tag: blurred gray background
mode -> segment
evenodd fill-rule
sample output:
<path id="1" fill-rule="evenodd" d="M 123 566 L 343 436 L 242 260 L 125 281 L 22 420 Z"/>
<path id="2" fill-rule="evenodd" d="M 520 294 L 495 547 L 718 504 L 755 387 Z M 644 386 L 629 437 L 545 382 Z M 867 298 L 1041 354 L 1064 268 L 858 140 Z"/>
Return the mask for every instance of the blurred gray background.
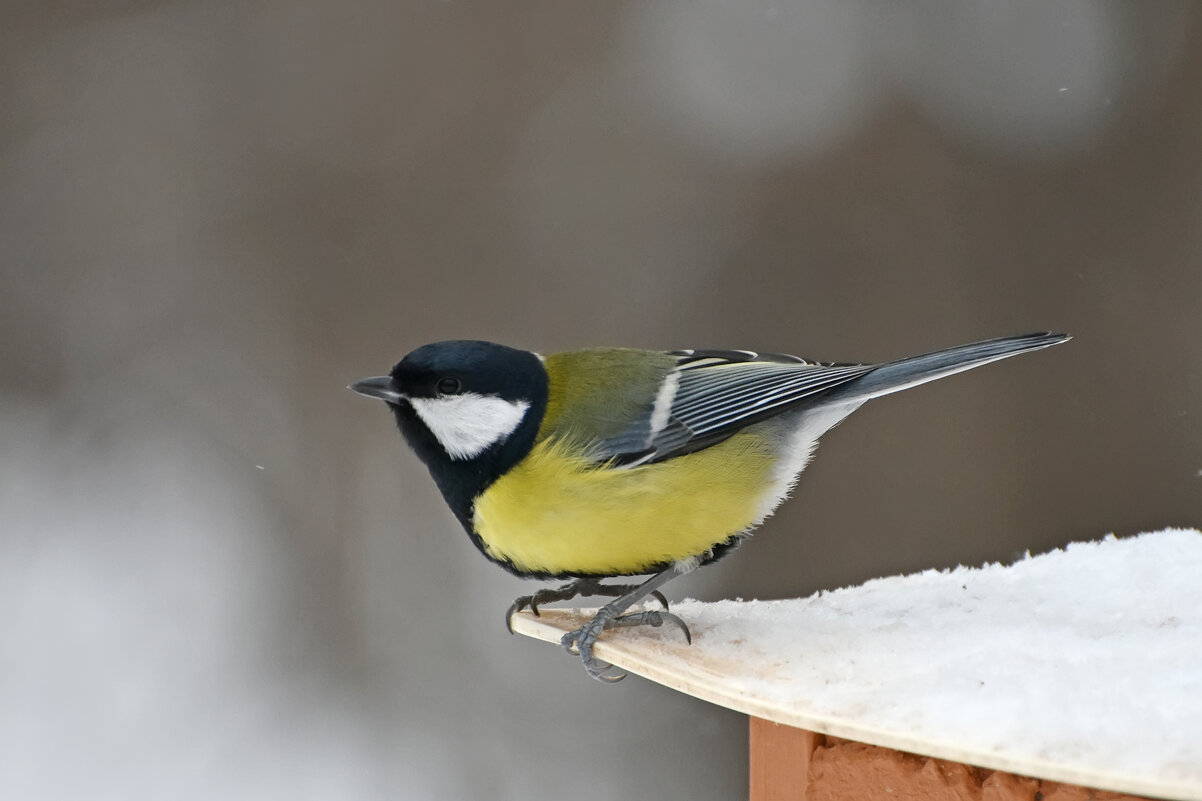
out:
<path id="1" fill-rule="evenodd" d="M 380 406 L 345 391 L 349 380 L 384 372 L 410 348 L 440 338 L 486 338 L 546 352 L 590 344 L 743 347 L 847 361 L 882 360 L 991 336 L 1052 328 L 1074 333 L 1074 342 L 872 403 L 827 438 L 791 501 L 740 553 L 670 585 L 670 597 L 790 597 L 900 572 L 1009 559 L 1083 539 L 1202 522 L 1202 22 L 1192 3 L 884 3 L 867 0 L 660 0 L 603 4 L 292 0 L 8 1 L 0 34 L 0 797 L 10 799 L 731 799 L 746 795 L 745 719 L 636 679 L 604 687 L 556 648 L 506 634 L 502 615 L 513 596 L 533 590 L 478 556 Z"/>

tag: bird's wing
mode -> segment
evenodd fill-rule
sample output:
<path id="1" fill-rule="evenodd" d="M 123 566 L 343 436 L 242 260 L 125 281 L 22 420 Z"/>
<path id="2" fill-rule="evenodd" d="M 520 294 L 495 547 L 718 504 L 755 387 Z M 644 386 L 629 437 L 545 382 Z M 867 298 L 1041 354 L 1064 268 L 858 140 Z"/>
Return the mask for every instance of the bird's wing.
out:
<path id="1" fill-rule="evenodd" d="M 690 350 L 670 352 L 677 360 L 676 368 L 669 373 L 652 405 L 620 434 L 597 443 L 597 457 L 621 468 L 658 461 L 693 452 L 722 441 L 744 427 L 789 410 L 810 398 L 866 374 L 877 365 L 818 363 L 787 355 L 727 350 Z"/>

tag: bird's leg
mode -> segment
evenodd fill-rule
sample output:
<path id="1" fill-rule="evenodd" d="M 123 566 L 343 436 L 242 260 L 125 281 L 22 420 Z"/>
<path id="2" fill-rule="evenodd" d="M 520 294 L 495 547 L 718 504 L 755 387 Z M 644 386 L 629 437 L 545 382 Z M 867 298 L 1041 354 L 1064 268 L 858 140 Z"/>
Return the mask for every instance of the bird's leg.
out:
<path id="1" fill-rule="evenodd" d="M 512 635 L 512 616 L 517 612 L 528 607 L 535 616 L 539 616 L 539 605 L 547 603 L 569 600 L 576 597 L 602 596 L 611 597 L 618 597 L 635 591 L 640 585 L 628 584 L 616 585 L 602 584 L 600 578 L 588 577 L 574 580 L 557 588 L 543 588 L 531 595 L 518 597 L 506 611 L 506 625 Z M 663 605 L 664 609 L 668 610 L 668 600 L 657 590 L 652 590 L 651 594 Z"/>
<path id="2" fill-rule="evenodd" d="M 593 646 L 600 635 L 605 629 L 642 625 L 658 627 L 668 622 L 678 625 L 691 644 L 691 636 L 687 627 L 681 619 L 665 611 L 654 610 L 623 614 L 627 609 L 647 596 L 658 593 L 658 588 L 678 574 L 674 566 L 662 571 L 605 606 L 584 626 L 563 636 L 560 643 L 571 653 L 579 653 L 588 675 L 599 680 L 613 682 L 621 680 L 626 674 L 611 676 L 604 673 L 612 666 L 593 657 Z"/>

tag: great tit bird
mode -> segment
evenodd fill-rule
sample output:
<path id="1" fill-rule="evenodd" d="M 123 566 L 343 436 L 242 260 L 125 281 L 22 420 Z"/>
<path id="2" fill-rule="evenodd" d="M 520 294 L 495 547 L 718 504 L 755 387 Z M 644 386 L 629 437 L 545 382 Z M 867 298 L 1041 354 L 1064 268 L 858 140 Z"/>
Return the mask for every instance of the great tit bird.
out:
<path id="1" fill-rule="evenodd" d="M 564 636 L 563 647 L 578 653 L 591 677 L 617 681 L 592 651 L 603 630 L 634 625 L 677 625 L 688 638 L 687 625 L 669 612 L 659 588 L 673 576 L 719 559 L 748 536 L 788 495 L 822 435 L 869 399 L 1070 339 L 1064 334 L 1035 333 L 983 341 L 881 364 L 840 364 L 738 350 L 654 350 L 595 348 L 545 355 L 481 341 L 446 341 L 423 346 L 405 356 L 388 375 L 364 379 L 349 388 L 387 403 L 407 441 L 423 462 L 469 537 L 486 557 L 518 576 L 572 581 L 516 599 L 505 619 L 527 606 L 537 615 L 539 604 L 592 595 L 614 596 L 585 626 Z M 627 613 L 631 606 L 651 594 L 665 609 Z M 602 584 L 601 578 L 651 575 L 638 584 Z"/>

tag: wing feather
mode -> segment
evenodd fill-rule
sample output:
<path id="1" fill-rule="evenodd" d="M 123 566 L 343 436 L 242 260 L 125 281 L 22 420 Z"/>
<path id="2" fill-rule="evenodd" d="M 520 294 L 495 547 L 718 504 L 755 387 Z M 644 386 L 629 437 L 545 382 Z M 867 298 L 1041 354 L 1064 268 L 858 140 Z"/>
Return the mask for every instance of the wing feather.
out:
<path id="1" fill-rule="evenodd" d="M 760 354 L 750 351 L 672 351 L 678 360 L 675 376 L 676 385 L 666 415 L 661 407 L 652 425 L 653 409 L 649 408 L 622 433 L 597 443 L 597 458 L 627 467 L 670 458 L 692 452 L 724 440 L 742 428 L 793 408 L 812 397 L 863 375 L 873 369 L 874 365 L 826 364 L 780 354 Z"/>
<path id="2" fill-rule="evenodd" d="M 735 350 L 694 350 L 659 352 L 654 355 L 674 357 L 677 361 L 652 402 L 618 434 L 596 443 L 597 458 L 618 467 L 665 460 L 717 444 L 746 426 L 809 404 L 833 404 L 852 408 L 870 398 L 904 389 L 1027 351 L 1048 347 L 1068 340 L 1067 334 L 1036 333 L 971 343 L 877 365 L 819 363 L 792 356 Z"/>

